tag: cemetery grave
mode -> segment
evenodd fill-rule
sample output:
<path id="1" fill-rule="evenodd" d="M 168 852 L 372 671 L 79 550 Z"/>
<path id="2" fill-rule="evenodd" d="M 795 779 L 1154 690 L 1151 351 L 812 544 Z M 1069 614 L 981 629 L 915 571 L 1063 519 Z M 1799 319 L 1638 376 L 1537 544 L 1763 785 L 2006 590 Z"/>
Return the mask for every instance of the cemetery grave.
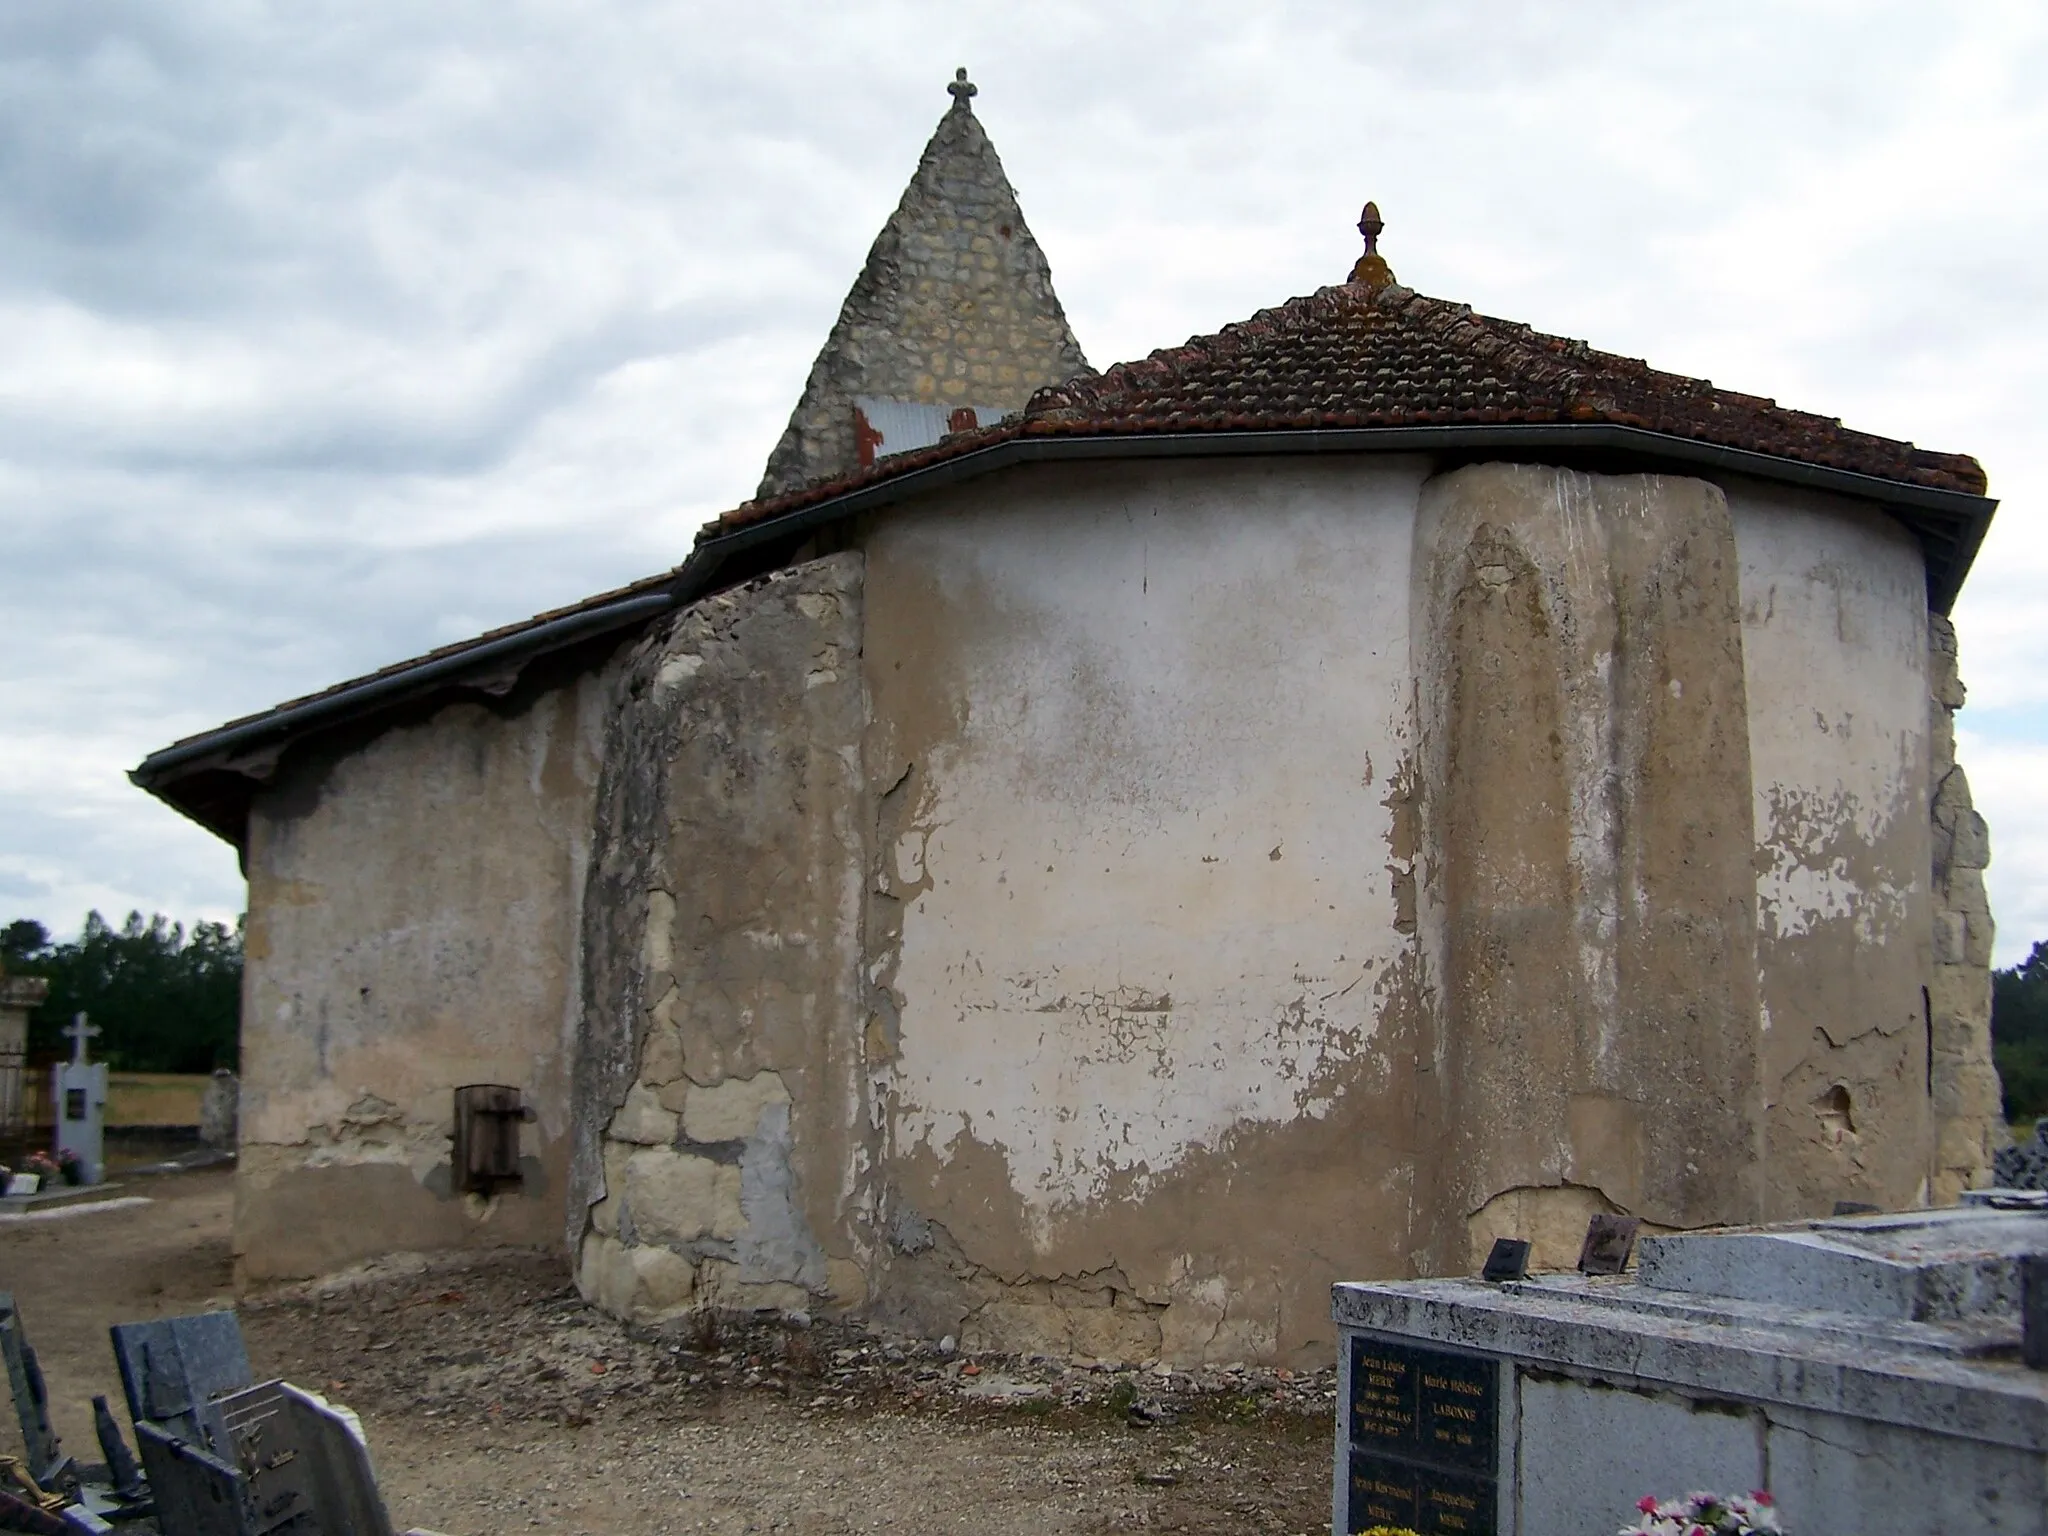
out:
<path id="1" fill-rule="evenodd" d="M 0 1530 L 85 1536 L 124 1530 L 161 1536 L 394 1536 L 356 1415 L 282 1381 L 254 1382 L 237 1317 L 231 1310 L 113 1326 L 109 1332 L 141 1461 L 131 1453 L 106 1396 L 94 1397 L 94 1432 L 102 1460 L 90 1462 L 64 1450 L 52 1417 L 46 1379 L 13 1296 L 0 1292 L 0 1352 L 25 1456 L 7 1465 L 9 1487 L 0 1488 Z"/>
<path id="2" fill-rule="evenodd" d="M 837 1533 L 881 1529 L 999 1536 L 1146 1530 L 1198 1536 L 1297 1536 L 1326 1528 L 1332 1371 L 1218 1370 L 1164 1377 L 1136 1362 L 1005 1360 L 908 1346 L 830 1322 L 722 1319 L 715 1337 L 633 1330 L 578 1302 L 561 1263 L 543 1254 L 515 1253 L 427 1265 L 387 1264 L 335 1283 L 244 1301 L 238 1309 L 253 1375 L 289 1379 L 360 1413 L 392 1519 L 463 1536 L 526 1530 L 632 1536 L 679 1531 Z M 124 1401 L 107 1324 L 230 1305 L 227 1174 L 209 1171 L 138 1182 L 154 1199 L 148 1207 L 0 1228 L 7 1273 L 42 1353 L 64 1442 L 97 1458 L 90 1398 Z"/>
<path id="3" fill-rule="evenodd" d="M 222 1427 L 286 1410 L 262 1379 L 280 1377 L 360 1413 L 391 1516 L 452 1533 L 539 1529 L 572 1533 L 946 1531 L 1095 1533 L 1127 1530 L 1300 1536 L 1348 1513 L 1355 1459 L 1331 1460 L 1333 1371 L 1161 1370 L 1143 1363 L 972 1356 L 821 1319 L 727 1316 L 656 1330 L 629 1328 L 583 1304 L 548 1254 L 519 1252 L 395 1263 L 245 1301 L 238 1308 L 253 1396 L 218 1408 Z M 2044 1382 L 2021 1358 L 2022 1270 L 2048 1237 L 2048 1213 L 1979 1204 L 1959 1211 L 1861 1215 L 1784 1227 L 1644 1238 L 1611 1219 L 1587 1237 L 1584 1274 L 1526 1276 L 1526 1253 L 1503 1241 L 1495 1278 L 1339 1288 L 1344 1446 L 1359 1443 L 1361 1406 L 1400 1432 L 1426 1406 L 1428 1446 L 1382 1447 L 1378 1495 L 1411 1496 L 1406 1523 L 1421 1531 L 1609 1532 L 1630 1518 L 1636 1499 L 1713 1483 L 1796 1495 L 1798 1477 L 1831 1490 L 1840 1519 L 1787 1503 L 1786 1529 L 1802 1536 L 1870 1528 L 1855 1482 L 1871 1481 L 1889 1516 L 1964 1499 L 1962 1530 L 2038 1531 Z M 191 1408 L 151 1399 L 143 1356 L 167 1317 L 229 1306 L 226 1175 L 218 1171 L 136 1181 L 155 1197 L 139 1208 L 0 1228 L 9 1276 L 39 1343 L 66 1450 L 112 1464 L 88 1404 L 137 1394 L 155 1422 L 175 1425 Z M 1565 1520 L 1524 1499 L 1519 1524 L 1473 1518 L 1549 1457 Z M 1457 1524 L 1416 1517 L 1413 1494 L 1430 1487 Z M 127 1383 L 107 1340 L 110 1321 L 144 1323 L 123 1333 Z M 1826 1464 L 1828 1445 L 1856 1447 L 1853 1478 Z M 143 1472 L 165 1447 L 135 1444 Z"/>
<path id="4" fill-rule="evenodd" d="M 107 1068 L 88 1059 L 88 1042 L 100 1033 L 81 1012 L 63 1031 L 73 1042 L 72 1060 L 52 1066 L 53 1102 L 57 1107 L 54 1149 L 32 1152 L 19 1168 L 8 1170 L 0 1183 L 0 1213 L 23 1211 L 104 1197 L 113 1186 L 105 1184 L 104 1111 L 107 1098 Z"/>
<path id="5" fill-rule="evenodd" d="M 1344 1338 L 1332 1492 L 1336 1529 L 1353 1532 L 1384 1525 L 1473 1536 L 1576 1536 L 1609 1529 L 1642 1501 L 1704 1488 L 1738 1496 L 1763 1489 L 1794 1536 L 2043 1535 L 2048 1532 L 2048 1197 L 1997 1189 L 1967 1194 L 1961 1207 L 1643 1237 L 1632 1273 L 1610 1218 L 1595 1218 L 1578 1273 L 1526 1276 L 1512 1263 L 1478 1278 L 1337 1285 L 1332 1308 Z"/>

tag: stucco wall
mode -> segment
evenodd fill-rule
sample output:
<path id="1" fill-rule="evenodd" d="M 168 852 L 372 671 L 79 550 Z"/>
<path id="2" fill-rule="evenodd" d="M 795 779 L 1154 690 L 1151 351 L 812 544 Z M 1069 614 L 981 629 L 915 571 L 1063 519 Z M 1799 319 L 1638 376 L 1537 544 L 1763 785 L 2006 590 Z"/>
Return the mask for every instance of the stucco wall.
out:
<path id="1" fill-rule="evenodd" d="M 1926 1198 L 1932 1140 L 1926 995 L 1930 965 L 1927 615 L 1923 558 L 1911 535 L 1884 514 L 1834 498 L 1736 481 L 1731 499 L 1741 560 L 1742 618 L 1757 861 L 1757 942 L 1768 1133 L 1768 1215 L 1826 1214 L 1838 1198 L 1897 1208 Z"/>
<path id="2" fill-rule="evenodd" d="M 554 687 L 527 690 L 495 705 L 457 703 L 342 754 L 291 760 L 251 810 L 247 863 L 249 886 L 243 1014 L 242 1135 L 234 1227 L 239 1272 L 248 1281 L 312 1275 L 387 1252 L 556 1241 L 561 1229 L 569 1122 L 568 1068 L 580 1007 L 578 925 L 609 674 L 596 669 Z M 524 1187 L 485 1198 L 452 1194 L 449 1173 L 453 1087 L 481 1081 L 519 1086 L 537 1117 L 522 1129 Z"/>
<path id="3" fill-rule="evenodd" d="M 1017 479 L 890 518 L 869 537 L 865 663 L 873 710 L 866 769 L 878 802 L 872 1071 L 886 1146 L 877 1304 L 912 1325 L 990 1344 L 1124 1357 L 1239 1358 L 1292 1352 L 1327 1331 L 1327 1283 L 1337 1273 L 1405 1273 L 1421 1236 L 1413 1193 L 1417 1040 L 1397 823 L 1409 731 L 1407 548 L 1422 463 L 1381 460 L 1121 467 Z"/>
<path id="4" fill-rule="evenodd" d="M 1364 458 L 1033 469 L 894 509 L 857 531 L 859 546 L 704 600 L 636 651 L 616 687 L 585 907 L 578 1155 L 568 1216 L 585 1294 L 641 1320 L 700 1304 L 864 1306 L 881 1321 L 977 1346 L 1129 1358 L 1320 1358 L 1332 1279 L 1464 1271 L 1498 1234 L 1535 1238 L 1541 1264 L 1570 1264 L 1590 1213 L 1621 1208 L 1668 1227 L 1925 1197 L 1943 1083 L 1929 1048 L 1930 867 L 1950 869 L 1958 966 L 1983 946 L 1966 899 L 1976 824 L 1956 813 L 1949 852 L 1929 846 L 1930 709 L 1956 690 L 1931 673 L 1918 551 L 1890 522 L 1851 504 L 1696 478 Z"/>
<path id="5" fill-rule="evenodd" d="M 893 1324 L 982 1346 L 1132 1358 L 1312 1358 L 1326 1347 L 1332 1279 L 1465 1270 L 1497 1234 L 1535 1238 L 1541 1263 L 1570 1263 L 1590 1212 L 1621 1209 L 1668 1227 L 1921 1197 L 1930 1165 L 1927 630 L 1918 551 L 1890 522 L 1849 504 L 1696 478 L 1366 458 L 1103 466 L 1019 473 L 890 511 L 859 532 L 861 547 L 707 599 L 641 651 L 622 680 L 586 922 L 588 1155 L 571 1215 L 585 1292 L 642 1319 L 703 1302 L 856 1305 Z"/>
<path id="6" fill-rule="evenodd" d="M 1699 479 L 1653 475 L 1599 476 L 1546 467 L 1487 464 L 1443 474 L 1425 488 L 1417 526 L 1413 618 L 1420 725 L 1421 945 L 1437 1016 L 1431 1202 L 1469 1221 L 1469 1246 L 1436 1255 L 1450 1269 L 1480 1262 L 1493 1235 L 1531 1236 L 1547 1205 L 1562 1201 L 1575 1220 L 1571 1249 L 1539 1253 L 1541 1262 L 1572 1262 L 1588 1209 L 1619 1208 L 1671 1227 L 1753 1219 L 1758 1210 L 1760 1120 L 1749 757 L 1734 534 L 1724 493 Z"/>

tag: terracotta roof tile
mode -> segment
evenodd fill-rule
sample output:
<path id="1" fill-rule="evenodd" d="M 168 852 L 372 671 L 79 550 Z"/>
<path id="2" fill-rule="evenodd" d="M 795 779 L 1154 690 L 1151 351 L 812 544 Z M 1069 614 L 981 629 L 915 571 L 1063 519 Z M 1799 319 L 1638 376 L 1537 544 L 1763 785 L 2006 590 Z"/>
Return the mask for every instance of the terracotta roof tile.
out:
<path id="1" fill-rule="evenodd" d="M 1171 349 L 1039 391 L 1020 415 L 994 428 L 951 436 L 934 446 L 885 459 L 870 469 L 741 506 L 705 528 L 701 540 L 1013 438 L 1512 423 L 1607 423 L 1917 486 L 1982 495 L 1986 480 L 1975 460 L 1851 430 L 1836 421 L 1686 377 L 1395 286 L 1327 287 Z"/>

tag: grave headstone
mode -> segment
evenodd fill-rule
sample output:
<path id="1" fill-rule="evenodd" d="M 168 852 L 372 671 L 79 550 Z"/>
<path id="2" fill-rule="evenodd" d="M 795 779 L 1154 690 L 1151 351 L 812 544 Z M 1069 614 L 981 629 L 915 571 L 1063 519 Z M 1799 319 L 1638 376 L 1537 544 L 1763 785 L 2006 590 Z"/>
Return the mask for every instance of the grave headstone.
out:
<path id="1" fill-rule="evenodd" d="M 246 1494 L 245 1482 L 235 1465 L 191 1443 L 173 1431 L 147 1421 L 137 1421 L 136 1430 L 141 1458 L 154 1499 L 157 1522 L 161 1536 L 260 1536 Z"/>
<path id="2" fill-rule="evenodd" d="M 2027 1368 L 2023 1315 L 2048 1303 L 2048 1211 L 1996 1209 L 1996 1191 L 1958 1208 L 1641 1238 L 1634 1274 L 1549 1274 L 1496 1284 L 1460 1279 L 1337 1285 L 1332 1306 L 1342 1336 L 1335 1530 L 1346 1533 L 1387 1522 L 1420 1531 L 1572 1536 L 1619 1527 L 1643 1497 L 1768 1488 L 1787 1530 L 1806 1536 L 1928 1536 L 1957 1532 L 2048 1536 L 2048 1371 Z"/>
<path id="3" fill-rule="evenodd" d="M 80 1012 L 63 1032 L 74 1042 L 72 1060 L 52 1067 L 56 1122 L 56 1149 L 60 1157 L 67 1152 L 78 1157 L 82 1184 L 99 1184 L 103 1179 L 104 1112 L 107 1095 L 107 1069 L 105 1064 L 88 1061 L 88 1040 L 101 1032 Z"/>
<path id="4" fill-rule="evenodd" d="M 200 1140 L 203 1146 L 219 1150 L 234 1150 L 238 1141 L 239 1080 L 234 1072 L 223 1068 L 214 1072 L 204 1092 L 200 1113 Z"/>
<path id="5" fill-rule="evenodd" d="M 228 1455 L 230 1444 L 216 1398 L 251 1384 L 251 1372 L 237 1316 L 224 1311 L 113 1326 L 109 1331 L 130 1413 L 139 1434 L 151 1422 L 173 1436 L 218 1456 Z"/>
<path id="6" fill-rule="evenodd" d="M 294 1517 L 313 1522 L 308 1528 L 364 1536 L 392 1536 L 392 1527 L 377 1485 L 358 1421 L 323 1400 L 281 1381 L 271 1381 L 226 1396 L 221 1403 L 223 1419 L 235 1448 L 234 1458 L 248 1485 L 250 1502 L 260 1515 L 259 1531 L 300 1529 L 289 1521 Z"/>
<path id="7" fill-rule="evenodd" d="M 378 1489 L 360 1428 L 352 1415 L 282 1381 L 270 1381 L 223 1394 L 216 1401 L 223 1442 L 213 1450 L 196 1445 L 165 1423 L 138 1421 L 137 1432 L 163 1536 L 392 1536 L 392 1525 Z"/>
<path id="8" fill-rule="evenodd" d="M 0 1291 L 0 1359 L 3 1359 L 30 1475 L 45 1488 L 53 1487 L 66 1468 L 69 1458 L 64 1455 L 49 1412 L 47 1388 L 33 1347 L 29 1343 L 12 1295 Z"/>

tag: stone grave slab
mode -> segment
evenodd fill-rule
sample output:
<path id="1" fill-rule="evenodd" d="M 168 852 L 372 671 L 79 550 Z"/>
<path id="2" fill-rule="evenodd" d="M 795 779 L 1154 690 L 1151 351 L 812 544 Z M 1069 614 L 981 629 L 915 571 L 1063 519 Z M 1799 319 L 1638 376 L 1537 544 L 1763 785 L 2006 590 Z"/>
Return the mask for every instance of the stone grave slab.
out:
<path id="1" fill-rule="evenodd" d="M 217 1456 L 227 1455 L 230 1443 L 216 1398 L 251 1385 L 251 1372 L 238 1319 L 233 1312 L 223 1311 L 114 1326 L 109 1331 L 130 1413 L 139 1435 L 147 1423 L 182 1441 Z"/>
<path id="2" fill-rule="evenodd" d="M 24 1459 L 31 1476 L 46 1489 L 54 1486 L 69 1460 L 63 1453 L 49 1413 L 46 1383 L 11 1294 L 0 1291 L 0 1359 L 4 1364 L 25 1453 Z"/>
<path id="3" fill-rule="evenodd" d="M 2048 1212 L 1969 1207 L 1641 1238 L 1636 1272 L 1614 1276 L 1540 1275 L 1496 1284 L 1460 1279 L 1337 1285 L 1332 1299 L 1342 1342 L 1334 1527 L 1341 1532 L 1389 1522 L 1428 1533 L 1492 1531 L 1502 1536 L 1578 1536 L 1626 1524 L 1640 1496 L 1770 1488 L 1788 1529 L 1802 1536 L 1929 1536 L 1962 1530 L 1994 1536 L 2048 1536 L 2048 1374 L 2022 1362 L 2020 1305 L 2033 1259 L 2048 1254 Z M 1442 1439 L 1449 1402 L 1484 1408 L 1492 1422 L 1467 1445 Z M 1476 1477 L 1493 1495 L 1476 1509 L 1444 1498 L 1452 1475 Z M 1430 1456 L 1447 1445 L 1492 1456 L 1486 1473 Z M 1450 1383 L 1488 1381 L 1493 1388 L 1444 1397 Z"/>
<path id="4" fill-rule="evenodd" d="M 70 1185 L 64 1184 L 19 1195 L 0 1196 L 0 1214 L 15 1213 L 94 1202 L 105 1199 L 123 1186 L 117 1180 L 93 1185 Z"/>

